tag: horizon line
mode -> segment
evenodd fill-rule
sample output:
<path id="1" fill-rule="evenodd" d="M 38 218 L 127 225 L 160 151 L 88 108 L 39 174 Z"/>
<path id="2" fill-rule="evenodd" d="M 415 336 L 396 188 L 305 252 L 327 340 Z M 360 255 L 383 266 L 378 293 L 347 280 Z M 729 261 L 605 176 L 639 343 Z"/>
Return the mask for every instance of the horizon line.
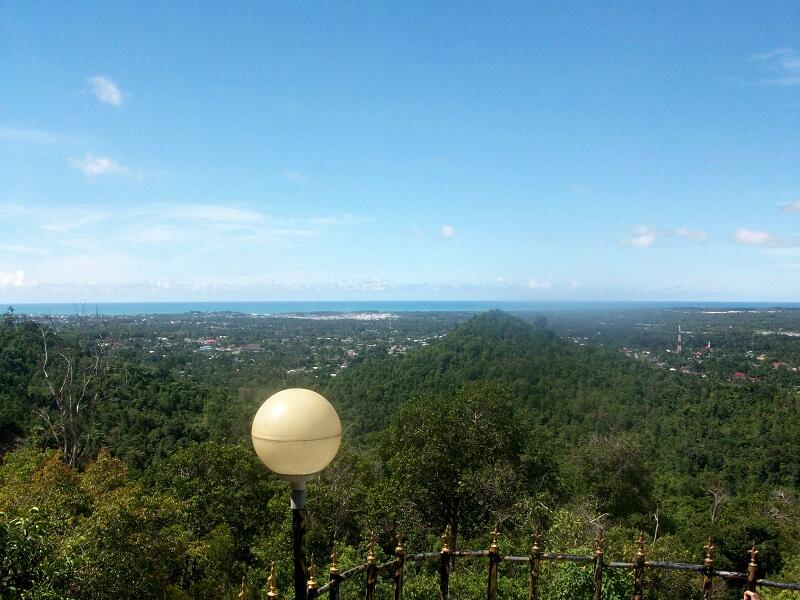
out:
<path id="1" fill-rule="evenodd" d="M 137 304 L 246 304 L 274 303 L 464 303 L 485 304 L 489 303 L 508 304 L 561 304 L 565 303 L 580 304 L 613 303 L 625 304 L 638 303 L 673 303 L 678 304 L 699 303 L 712 303 L 716 304 L 725 303 L 760 304 L 778 303 L 783 304 L 800 304 L 800 300 L 761 299 L 757 300 L 749 299 L 473 299 L 465 298 L 447 299 L 403 298 L 381 299 L 361 299 L 301 298 L 302 299 L 256 300 L 245 299 L 233 300 L 196 299 L 176 300 L 94 300 L 72 301 L 66 300 L 44 301 L 0 301 L 0 306 L 14 307 L 16 305 L 114 305 Z"/>

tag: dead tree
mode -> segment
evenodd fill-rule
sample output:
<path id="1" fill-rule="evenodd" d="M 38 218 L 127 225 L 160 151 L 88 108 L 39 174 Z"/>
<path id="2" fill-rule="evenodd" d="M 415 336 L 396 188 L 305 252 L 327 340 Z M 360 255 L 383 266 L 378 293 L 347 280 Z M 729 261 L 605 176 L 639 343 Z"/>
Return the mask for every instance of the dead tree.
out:
<path id="1" fill-rule="evenodd" d="M 720 483 L 713 483 L 708 490 L 708 492 L 713 498 L 710 510 L 711 521 L 712 525 L 715 525 L 718 519 L 721 506 L 728 500 L 729 496 Z"/>
<path id="2" fill-rule="evenodd" d="M 46 404 L 37 408 L 37 412 L 44 422 L 45 427 L 62 454 L 65 462 L 76 467 L 91 451 L 95 442 L 94 421 L 95 410 L 107 398 L 110 364 L 105 354 L 106 342 L 100 337 L 94 348 L 87 352 L 76 345 L 70 350 L 50 348 L 47 330 L 42 326 L 41 331 L 43 348 L 42 365 L 41 369 L 46 389 Z"/>
<path id="3" fill-rule="evenodd" d="M 659 515 L 659 508 L 657 504 L 653 517 L 655 524 L 653 539 L 653 545 L 657 541 L 659 533 L 660 522 Z"/>

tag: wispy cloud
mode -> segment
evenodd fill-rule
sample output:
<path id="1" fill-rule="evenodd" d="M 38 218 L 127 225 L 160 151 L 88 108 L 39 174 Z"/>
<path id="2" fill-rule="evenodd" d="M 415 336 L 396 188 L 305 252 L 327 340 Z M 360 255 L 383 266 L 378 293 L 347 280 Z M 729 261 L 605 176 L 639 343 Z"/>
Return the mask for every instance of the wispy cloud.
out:
<path id="1" fill-rule="evenodd" d="M 787 203 L 782 206 L 782 211 L 788 213 L 800 213 L 800 198 L 799 198 L 791 202 Z"/>
<path id="2" fill-rule="evenodd" d="M 658 238 L 658 233 L 654 230 L 647 227 L 641 226 L 634 229 L 634 236 L 622 241 L 626 244 L 635 247 L 650 247 L 655 243 Z"/>
<path id="3" fill-rule="evenodd" d="M 70 231 L 83 228 L 106 220 L 109 216 L 105 213 L 88 209 L 86 210 L 78 210 L 60 213 L 61 219 L 40 225 L 39 228 L 45 231 L 57 233 Z M 59 211 L 49 211 L 50 213 Z M 46 212 L 49 216 L 53 215 Z"/>
<path id="4" fill-rule="evenodd" d="M 85 174 L 87 177 L 94 178 L 101 175 L 112 174 L 130 175 L 131 171 L 130 167 L 122 165 L 110 157 L 101 157 L 88 154 L 81 159 L 70 158 L 70 163 L 73 168 Z"/>
<path id="5" fill-rule="evenodd" d="M 25 272 L 22 270 L 18 270 L 14 272 L 6 272 L 0 271 L 0 288 L 17 287 L 22 287 L 25 283 Z"/>
<path id="6" fill-rule="evenodd" d="M 777 245 L 777 239 L 771 234 L 765 231 L 753 230 L 746 228 L 740 228 L 734 232 L 733 239 L 737 244 L 751 246 L 773 246 Z"/>
<path id="7" fill-rule="evenodd" d="M 136 208 L 132 205 L 109 207 L 95 204 L 63 205 L 41 202 L 26 204 L 0 203 L 0 229 L 10 224 L 15 237 L 0 241 L 0 275 L 6 297 L 38 298 L 42 301 L 54 298 L 93 297 L 133 297 L 140 293 L 156 298 L 165 288 L 177 295 L 193 296 L 196 283 L 216 278 L 228 287 L 202 288 L 210 293 L 218 289 L 234 295 L 250 295 L 272 288 L 265 278 L 305 284 L 310 281 L 325 288 L 331 280 L 348 281 L 348 276 L 327 271 L 306 273 L 296 265 L 305 263 L 304 249 L 334 230 L 362 222 L 361 218 L 348 213 L 341 215 L 276 215 L 249 204 L 158 203 L 143 201 Z M 365 277 L 348 283 L 341 289 L 379 292 L 386 285 L 381 279 Z M 253 280 L 253 287 L 240 287 L 239 282 Z"/>
<path id="8" fill-rule="evenodd" d="M 0 252 L 4 252 L 14 254 L 35 255 L 40 256 L 50 254 L 49 250 L 43 247 L 23 244 L 4 244 L 0 246 Z"/>
<path id="9" fill-rule="evenodd" d="M 92 92 L 99 101 L 114 106 L 118 107 L 122 105 L 124 101 L 123 94 L 117 85 L 110 79 L 101 75 L 97 75 L 86 78 L 89 84 Z"/>
<path id="10" fill-rule="evenodd" d="M 443 238 L 450 238 L 456 236 L 456 231 L 454 227 L 448 224 L 447 224 L 440 227 L 439 235 Z"/>
<path id="11" fill-rule="evenodd" d="M 339 216 L 327 216 L 313 217 L 309 220 L 309 224 L 322 226 L 331 225 L 351 225 L 360 223 L 362 221 L 349 213 Z"/>
<path id="12" fill-rule="evenodd" d="M 760 79 L 759 83 L 766 85 L 771 85 L 788 87 L 800 85 L 800 56 L 794 48 L 781 48 L 770 52 L 757 55 L 751 57 L 751 61 L 755 62 L 761 65 L 766 72 L 764 78 Z"/>
<path id="13" fill-rule="evenodd" d="M 0 139 L 11 141 L 16 141 L 47 145 L 66 144 L 73 143 L 77 140 L 68 136 L 48 131 L 36 129 L 10 128 L 0 128 Z"/>
<path id="14" fill-rule="evenodd" d="M 693 230 L 683 227 L 672 229 L 656 229 L 644 226 L 634 228 L 632 237 L 621 240 L 622 244 L 634 247 L 645 248 L 651 247 L 661 240 L 669 238 L 679 238 L 687 240 L 702 241 L 708 239 L 707 233 L 702 230 Z"/>
<path id="15" fill-rule="evenodd" d="M 30 214 L 31 210 L 27 207 L 23 205 L 15 203 L 9 203 L 5 202 L 0 204 L 0 218 L 4 217 L 13 216 L 21 216 Z"/>
<path id="16" fill-rule="evenodd" d="M 286 178 L 290 181 L 297 183 L 303 183 L 307 181 L 309 177 L 305 174 L 297 171 L 286 171 L 284 174 Z"/>
<path id="17" fill-rule="evenodd" d="M 676 237 L 697 240 L 705 240 L 708 236 L 706 232 L 701 230 L 690 230 L 686 228 L 683 227 L 675 229 L 670 233 Z"/>
<path id="18" fill-rule="evenodd" d="M 534 278 L 530 278 L 527 283 L 528 289 L 535 290 L 543 290 L 552 288 L 552 284 L 548 281 L 540 281 Z"/>
<path id="19" fill-rule="evenodd" d="M 787 248 L 800 246 L 800 236 L 793 235 L 789 236 L 776 236 L 768 232 L 759 230 L 755 230 L 743 227 L 736 230 L 733 235 L 733 241 L 739 245 L 772 248 Z"/>
<path id="20" fill-rule="evenodd" d="M 124 237 L 125 241 L 135 244 L 178 243 L 187 239 L 186 233 L 171 225 L 165 224 L 157 224 L 152 226 L 140 227 L 131 228 Z"/>
<path id="21" fill-rule="evenodd" d="M 251 225 L 262 223 L 265 219 L 265 215 L 260 212 L 254 210 L 217 204 L 182 204 L 150 209 L 150 213 L 168 217 L 224 224 Z"/>

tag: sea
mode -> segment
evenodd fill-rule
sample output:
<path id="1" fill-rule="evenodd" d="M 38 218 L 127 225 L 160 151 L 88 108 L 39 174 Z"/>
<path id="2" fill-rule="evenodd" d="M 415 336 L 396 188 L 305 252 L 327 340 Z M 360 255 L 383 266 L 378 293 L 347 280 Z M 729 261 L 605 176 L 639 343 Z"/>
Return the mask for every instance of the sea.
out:
<path id="1" fill-rule="evenodd" d="M 260 315 L 301 314 L 305 313 L 430 312 L 479 312 L 496 309 L 512 312 L 552 312 L 556 311 L 679 308 L 710 310 L 741 310 L 800 309 L 800 302 L 762 302 L 654 301 L 650 302 L 636 301 L 523 301 L 453 300 L 441 301 L 423 300 L 373 301 L 311 300 L 307 301 L 231 301 L 209 302 L 109 302 L 8 304 L 17 314 L 62 316 L 75 315 L 141 315 L 229 312 Z"/>

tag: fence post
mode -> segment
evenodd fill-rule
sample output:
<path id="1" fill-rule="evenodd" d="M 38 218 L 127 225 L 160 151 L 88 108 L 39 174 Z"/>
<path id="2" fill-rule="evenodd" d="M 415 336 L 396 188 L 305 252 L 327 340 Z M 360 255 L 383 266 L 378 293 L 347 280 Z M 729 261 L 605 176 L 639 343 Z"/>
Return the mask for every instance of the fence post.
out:
<path id="1" fill-rule="evenodd" d="M 755 541 L 752 547 L 748 552 L 750 559 L 748 566 L 747 590 L 755 592 L 756 590 L 756 583 L 758 567 L 758 562 L 759 552 L 755 547 Z"/>
<path id="2" fill-rule="evenodd" d="M 333 549 L 330 557 L 331 561 L 329 569 L 330 582 L 329 593 L 330 600 L 339 600 L 340 572 L 337 562 L 338 558 L 334 541 Z"/>
<path id="3" fill-rule="evenodd" d="M 489 551 L 489 569 L 487 591 L 487 600 L 496 600 L 497 590 L 497 584 L 498 564 L 500 559 L 498 540 L 499 533 L 497 525 L 494 530 L 491 532 L 492 540 Z"/>
<path id="4" fill-rule="evenodd" d="M 394 600 L 401 600 L 402 598 L 403 579 L 405 555 L 405 550 L 403 546 L 404 535 L 401 533 L 396 534 L 396 540 L 397 544 L 395 549 L 396 565 L 394 575 Z"/>
<path id="5" fill-rule="evenodd" d="M 702 600 L 711 600 L 713 588 L 712 577 L 715 563 L 713 555 L 715 548 L 710 537 L 708 543 L 708 544 L 704 546 L 706 553 L 703 564 L 704 569 L 703 571 L 702 594 Z"/>
<path id="6" fill-rule="evenodd" d="M 533 536 L 529 560 L 529 589 L 528 600 L 536 600 L 538 596 L 538 583 L 539 571 L 541 560 L 541 535 L 538 531 Z"/>
<path id="7" fill-rule="evenodd" d="M 642 600 L 643 596 L 643 577 L 645 565 L 645 540 L 643 535 L 640 531 L 640 535 L 638 541 L 638 549 L 635 557 L 634 584 L 634 600 Z"/>
<path id="8" fill-rule="evenodd" d="M 601 592 L 603 569 L 603 561 L 604 551 L 603 547 L 604 543 L 603 532 L 602 528 L 600 528 L 598 536 L 595 541 L 596 543 L 596 547 L 594 553 L 594 574 L 593 578 L 594 582 L 594 591 L 593 600 L 601 600 Z"/>
<path id="9" fill-rule="evenodd" d="M 374 600 L 374 592 L 377 579 L 377 569 L 375 549 L 376 542 L 374 532 L 371 532 L 369 540 L 369 551 L 367 559 L 366 582 L 366 600 Z"/>
<path id="10" fill-rule="evenodd" d="M 276 563 L 273 561 L 270 566 L 269 586 L 269 590 L 267 594 L 268 600 L 277 600 L 279 596 L 276 586 Z"/>
<path id="11" fill-rule="evenodd" d="M 309 578 L 307 581 L 306 588 L 307 592 L 306 595 L 308 600 L 314 600 L 317 596 L 318 583 L 316 579 L 317 567 L 315 563 L 313 555 L 312 554 L 310 564 L 308 570 L 309 574 Z"/>
<path id="12" fill-rule="evenodd" d="M 449 593 L 450 558 L 451 551 L 449 547 L 451 540 L 451 526 L 448 524 L 444 532 L 441 536 L 443 543 L 440 553 L 440 600 L 447 600 Z"/>

